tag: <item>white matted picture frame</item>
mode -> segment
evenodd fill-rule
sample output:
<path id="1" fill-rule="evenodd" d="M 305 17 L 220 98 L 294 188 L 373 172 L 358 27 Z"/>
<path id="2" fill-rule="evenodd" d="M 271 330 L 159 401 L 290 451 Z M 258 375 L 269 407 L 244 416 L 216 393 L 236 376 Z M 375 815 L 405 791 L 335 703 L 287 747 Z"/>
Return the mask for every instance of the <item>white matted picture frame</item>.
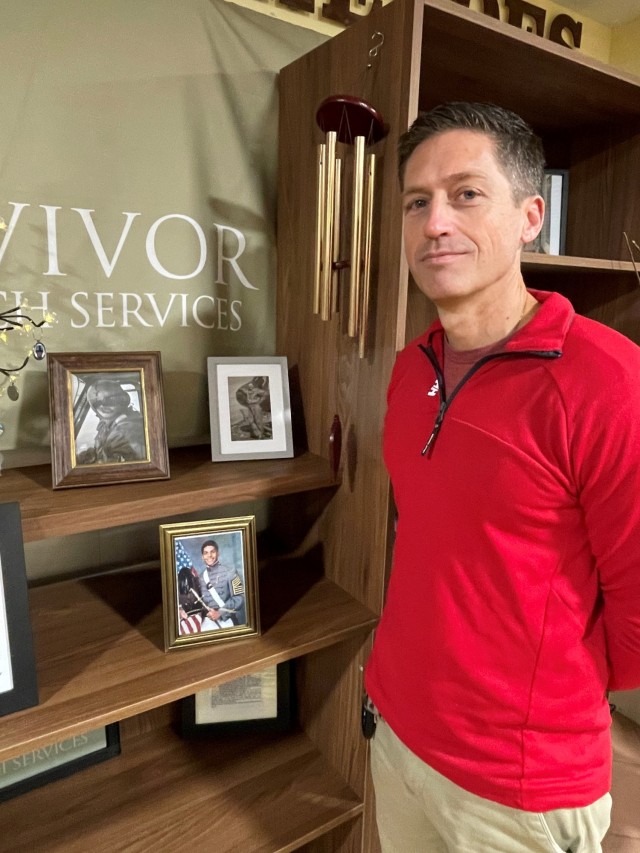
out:
<path id="1" fill-rule="evenodd" d="M 287 360 L 284 356 L 267 357 L 211 357 L 207 358 L 212 457 L 213 461 L 293 457 L 293 446 Z"/>
<path id="2" fill-rule="evenodd" d="M 20 505 L 16 502 L 0 503 L 0 717 L 38 704 L 37 673 L 29 611 L 28 592 L 22 533 Z"/>
<path id="3" fill-rule="evenodd" d="M 258 592 L 258 577 L 255 516 L 238 517 L 166 524 L 160 525 L 160 544 L 162 579 L 165 651 L 188 646 L 232 640 L 260 635 Z"/>

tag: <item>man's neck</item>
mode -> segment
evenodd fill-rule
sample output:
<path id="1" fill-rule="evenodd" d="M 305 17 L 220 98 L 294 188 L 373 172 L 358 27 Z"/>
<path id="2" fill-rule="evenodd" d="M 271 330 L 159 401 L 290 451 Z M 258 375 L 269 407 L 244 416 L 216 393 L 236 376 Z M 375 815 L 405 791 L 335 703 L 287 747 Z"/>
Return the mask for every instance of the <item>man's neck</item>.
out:
<path id="1" fill-rule="evenodd" d="M 488 297 L 483 294 L 477 294 L 471 299 L 462 300 L 455 304 L 437 304 L 439 318 L 445 330 L 448 342 L 453 350 L 466 351 L 488 346 L 509 337 L 526 323 L 534 314 L 538 306 L 537 300 L 527 292 L 523 280 L 518 285 L 501 294 L 499 299 Z"/>

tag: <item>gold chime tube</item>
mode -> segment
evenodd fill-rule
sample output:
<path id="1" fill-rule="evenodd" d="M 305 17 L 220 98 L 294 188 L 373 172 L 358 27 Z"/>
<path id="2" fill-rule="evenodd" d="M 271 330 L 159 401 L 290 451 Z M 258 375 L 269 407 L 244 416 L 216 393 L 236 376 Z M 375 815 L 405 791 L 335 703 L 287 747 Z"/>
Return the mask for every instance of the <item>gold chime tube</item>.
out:
<path id="1" fill-rule="evenodd" d="M 338 310 L 339 284 L 339 270 L 336 266 L 339 260 L 341 216 L 341 193 L 342 163 L 341 159 L 336 159 L 335 166 L 334 218 L 333 229 L 332 267 L 331 290 L 331 313 L 335 314 Z"/>
<path id="2" fill-rule="evenodd" d="M 336 141 L 337 135 L 335 131 L 329 131 L 326 135 L 325 197 L 324 230 L 322 241 L 322 265 L 320 307 L 321 320 L 329 320 L 331 311 L 331 291 L 333 244 L 334 210 L 335 177 L 336 171 Z"/>
<path id="3" fill-rule="evenodd" d="M 325 181 L 326 145 L 321 143 L 318 147 L 317 172 L 316 224 L 315 266 L 314 271 L 313 302 L 313 314 L 320 313 L 321 279 L 322 273 L 325 196 Z"/>
<path id="4" fill-rule="evenodd" d="M 355 154 L 354 159 L 353 200 L 350 267 L 350 287 L 348 329 L 349 336 L 354 337 L 358 334 L 358 322 L 360 297 L 359 290 L 361 263 L 362 224 L 362 212 L 364 165 L 365 137 L 357 136 L 354 141 Z"/>
<path id="5" fill-rule="evenodd" d="M 359 343 L 359 357 L 363 358 L 365 354 L 368 323 L 372 243 L 374 197 L 375 187 L 375 155 L 371 154 L 367 156 L 366 173 L 366 181 L 364 193 L 364 203 L 365 207 L 364 218 L 364 240 L 362 286 L 360 316 Z"/>

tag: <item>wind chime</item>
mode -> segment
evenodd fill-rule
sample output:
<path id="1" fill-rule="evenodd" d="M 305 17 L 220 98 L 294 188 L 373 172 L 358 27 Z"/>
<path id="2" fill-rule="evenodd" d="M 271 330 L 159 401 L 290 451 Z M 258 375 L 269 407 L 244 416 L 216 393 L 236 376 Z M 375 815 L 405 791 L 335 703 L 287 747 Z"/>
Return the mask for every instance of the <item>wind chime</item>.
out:
<path id="1" fill-rule="evenodd" d="M 376 159 L 374 153 L 365 150 L 385 137 L 389 131 L 379 112 L 367 101 L 352 95 L 332 95 L 321 102 L 316 113 L 316 121 L 326 140 L 317 147 L 317 195 L 313 311 L 326 321 L 338 312 L 340 276 L 342 270 L 349 269 L 347 335 L 358 340 L 359 358 L 365 356 L 368 325 Z M 353 147 L 353 165 L 350 252 L 349 259 L 340 258 L 343 161 L 336 154 L 337 142 Z M 371 37 L 377 41 L 369 52 L 368 71 L 384 42 L 384 34 L 377 32 Z"/>

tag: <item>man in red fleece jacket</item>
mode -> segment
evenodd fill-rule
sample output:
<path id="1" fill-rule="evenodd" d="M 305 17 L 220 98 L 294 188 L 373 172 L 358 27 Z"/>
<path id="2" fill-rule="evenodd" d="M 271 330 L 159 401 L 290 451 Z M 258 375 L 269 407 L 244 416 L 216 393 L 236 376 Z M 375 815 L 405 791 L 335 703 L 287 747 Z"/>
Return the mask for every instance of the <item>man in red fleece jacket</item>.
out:
<path id="1" fill-rule="evenodd" d="M 609 824 L 611 755 L 608 690 L 640 687 L 640 348 L 616 331 L 578 315 L 561 294 L 527 290 L 520 268 L 521 251 L 541 230 L 545 206 L 540 194 L 544 169 L 543 147 L 529 126 L 515 114 L 494 105 L 450 103 L 421 115 L 399 142 L 399 166 L 404 212 L 404 247 L 415 283 L 437 307 L 438 321 L 399 354 L 389 387 L 383 449 L 398 510 L 394 563 L 385 606 L 366 673 L 366 687 L 378 717 L 371 750 L 378 825 L 384 853 L 542 853 L 548 851 L 597 852 Z"/>

